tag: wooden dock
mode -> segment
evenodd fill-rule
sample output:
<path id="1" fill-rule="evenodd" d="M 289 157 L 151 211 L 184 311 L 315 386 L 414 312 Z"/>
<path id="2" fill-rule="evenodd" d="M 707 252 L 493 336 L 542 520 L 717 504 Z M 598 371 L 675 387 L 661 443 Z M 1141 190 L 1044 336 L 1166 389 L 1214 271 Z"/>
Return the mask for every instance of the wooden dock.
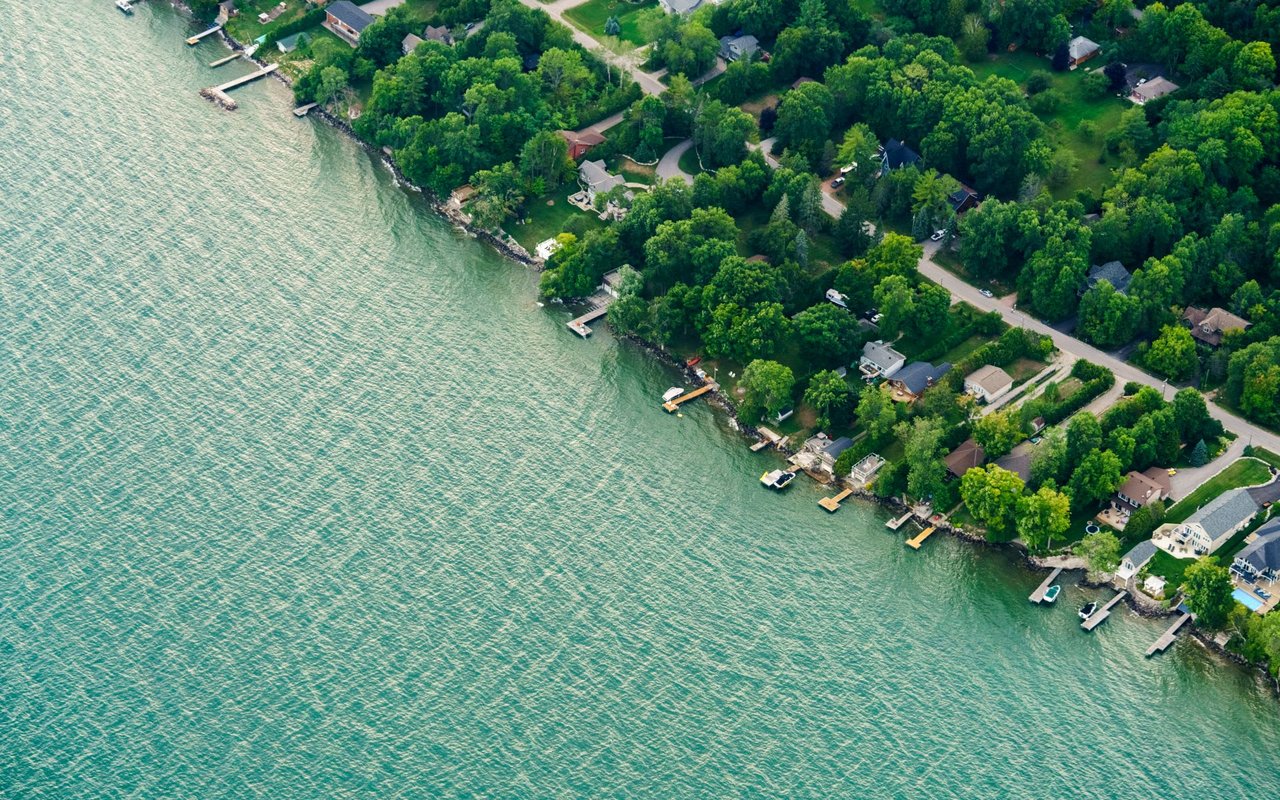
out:
<path id="1" fill-rule="evenodd" d="M 899 518 L 892 520 L 886 521 L 886 527 L 891 530 L 897 530 L 905 523 L 912 518 L 913 512 L 909 511 Z"/>
<path id="2" fill-rule="evenodd" d="M 1081 623 L 1081 627 L 1086 631 L 1092 631 L 1106 620 L 1110 615 L 1111 609 L 1127 596 L 1127 592 L 1122 590 L 1101 608 L 1097 610 L 1087 619 Z"/>
<path id="3" fill-rule="evenodd" d="M 1029 601 L 1037 604 L 1043 602 L 1045 594 L 1048 589 L 1054 582 L 1062 572 L 1062 568 L 1055 568 L 1049 575 L 1029 597 Z"/>
<path id="4" fill-rule="evenodd" d="M 222 25 L 215 25 L 207 30 L 188 38 L 186 41 L 187 45 L 192 46 L 196 45 L 200 40 L 221 30 Z"/>
<path id="5" fill-rule="evenodd" d="M 585 339 L 590 336 L 592 331 L 588 324 L 603 318 L 607 313 L 608 305 L 601 305 L 574 319 L 567 323 L 567 327 Z"/>
<path id="6" fill-rule="evenodd" d="M 853 493 L 853 489 L 846 489 L 831 497 L 826 497 L 819 500 L 818 504 L 827 511 L 833 513 L 839 510 L 842 501 L 846 499 Z"/>
<path id="7" fill-rule="evenodd" d="M 318 103 L 312 102 L 293 109 L 294 116 L 300 118 L 307 116 L 308 113 L 319 105 Z"/>
<path id="8" fill-rule="evenodd" d="M 1176 634 L 1185 623 L 1193 616 L 1189 613 L 1185 613 L 1177 619 L 1145 653 L 1146 657 L 1163 652 L 1176 641 Z"/>
<path id="9" fill-rule="evenodd" d="M 234 110 L 237 106 L 227 93 L 232 89 L 256 80 L 278 69 L 279 64 L 271 64 L 256 71 L 232 80 L 218 86 L 201 90 L 200 94 L 218 103 L 228 110 Z"/>
<path id="10" fill-rule="evenodd" d="M 906 541 L 906 545 L 916 550 L 919 550 L 924 541 L 935 532 L 935 526 L 929 526 L 914 538 Z"/>
<path id="11" fill-rule="evenodd" d="M 214 61 L 209 64 L 209 68 L 216 68 L 231 62 L 241 57 L 242 54 L 239 50 L 229 55 Z"/>
<path id="12" fill-rule="evenodd" d="M 759 452 L 772 444 L 768 439 L 762 439 L 761 440 L 751 445 L 749 449 L 753 452 Z"/>
<path id="13" fill-rule="evenodd" d="M 669 413 L 674 413 L 678 408 L 682 404 L 697 398 L 717 388 L 716 383 L 708 382 L 702 386 L 664 403 L 662 407 Z"/>

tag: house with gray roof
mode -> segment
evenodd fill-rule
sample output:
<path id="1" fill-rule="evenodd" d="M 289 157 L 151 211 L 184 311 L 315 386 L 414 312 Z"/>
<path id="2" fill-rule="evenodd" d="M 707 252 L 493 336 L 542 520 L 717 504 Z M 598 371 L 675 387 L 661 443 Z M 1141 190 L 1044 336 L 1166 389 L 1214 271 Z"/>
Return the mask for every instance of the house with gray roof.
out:
<path id="1" fill-rule="evenodd" d="M 1083 36 L 1077 36 L 1068 42 L 1068 62 L 1070 66 L 1074 67 L 1098 55 L 1101 47 L 1095 42 Z"/>
<path id="2" fill-rule="evenodd" d="M 374 22 L 374 17 L 348 0 L 339 0 L 326 7 L 326 19 L 323 26 L 354 47 L 358 44 L 361 32 Z"/>
<path id="3" fill-rule="evenodd" d="M 890 382 L 895 391 L 908 397 L 912 401 L 919 398 L 927 389 L 934 385 L 946 374 L 950 371 L 952 365 L 948 362 L 937 365 L 922 361 L 909 364 L 902 368 Z"/>
<path id="4" fill-rule="evenodd" d="M 858 368 L 862 375 L 870 380 L 879 377 L 889 378 L 899 372 L 905 364 L 905 357 L 891 346 L 883 341 L 867 342 L 863 348 L 863 353 L 859 361 Z"/>
<path id="5" fill-rule="evenodd" d="M 660 0 L 660 5 L 665 13 L 669 14 L 686 15 L 691 13 L 701 6 L 703 0 Z"/>
<path id="6" fill-rule="evenodd" d="M 759 43 L 756 37 L 749 35 L 740 35 L 738 36 L 725 36 L 720 38 L 720 46 L 719 55 L 727 62 L 753 58 L 759 50 Z"/>
<path id="7" fill-rule="evenodd" d="M 602 159 L 592 161 L 585 161 L 579 166 L 578 179 L 579 183 L 587 196 L 588 203 L 594 204 L 597 195 L 604 194 L 624 184 L 624 179 L 619 175 L 610 175 Z"/>
<path id="8" fill-rule="evenodd" d="M 1280 517 L 1262 526 L 1256 533 L 1256 538 L 1236 555 L 1232 565 L 1233 571 L 1251 578 L 1273 581 L 1280 577 Z"/>
<path id="9" fill-rule="evenodd" d="M 424 39 L 410 32 L 402 39 L 401 48 L 403 54 L 408 55 L 414 51 L 418 45 L 424 43 Z"/>
<path id="10" fill-rule="evenodd" d="M 1086 290 L 1094 288 L 1101 280 L 1107 280 L 1119 294 L 1124 294 L 1132 278 L 1131 273 L 1118 261 L 1112 261 L 1099 265 L 1095 265 L 1089 270 L 1085 287 L 1079 291 L 1082 296 Z"/>
<path id="11" fill-rule="evenodd" d="M 1239 488 L 1224 493 L 1196 511 L 1182 523 L 1173 526 L 1170 536 L 1176 545 L 1192 550 L 1196 555 L 1211 554 L 1235 533 L 1247 525 L 1260 508 L 1247 489 Z"/>
<path id="12" fill-rule="evenodd" d="M 1135 575 L 1148 563 L 1158 550 L 1154 542 L 1150 539 L 1140 542 L 1123 556 L 1115 574 L 1117 578 L 1123 581 L 1127 581 Z"/>

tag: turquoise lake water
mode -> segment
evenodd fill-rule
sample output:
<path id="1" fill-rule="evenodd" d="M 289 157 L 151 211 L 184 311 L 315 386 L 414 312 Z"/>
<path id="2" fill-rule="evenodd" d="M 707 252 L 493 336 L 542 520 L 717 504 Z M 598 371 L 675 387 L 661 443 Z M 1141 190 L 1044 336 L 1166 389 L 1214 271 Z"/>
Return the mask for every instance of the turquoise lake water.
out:
<path id="1" fill-rule="evenodd" d="M 162 3 L 125 18 L 106 0 L 0 2 L 0 139 L 7 157 L 0 184 L 0 798 L 540 798 L 919 797 L 1254 798 L 1271 793 L 1280 770 L 1280 707 L 1265 686 L 1186 641 L 1154 660 L 1141 656 L 1163 626 L 1120 612 L 1094 634 L 1082 634 L 1073 609 L 1093 594 L 1069 585 L 1055 608 L 1033 608 L 1025 598 L 1040 579 L 1005 556 L 934 536 L 917 554 L 884 527 L 881 511 L 853 504 L 829 516 L 806 481 L 779 497 L 756 481 L 767 464 L 702 404 L 676 419 L 657 408 L 674 375 L 604 332 L 583 343 L 565 329 L 566 314 L 534 303 L 536 276 L 440 223 L 363 151 L 316 121 L 293 118 L 287 91 L 272 80 L 237 90 L 238 112 L 222 112 L 195 92 L 246 67 L 206 68 L 223 50 L 215 41 L 188 49 L 184 18 Z"/>

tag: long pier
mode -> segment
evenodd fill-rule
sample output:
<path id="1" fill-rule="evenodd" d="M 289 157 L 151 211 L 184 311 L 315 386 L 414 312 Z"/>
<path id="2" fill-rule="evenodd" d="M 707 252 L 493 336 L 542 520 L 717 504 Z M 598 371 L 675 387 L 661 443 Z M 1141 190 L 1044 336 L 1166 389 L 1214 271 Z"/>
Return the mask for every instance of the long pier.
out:
<path id="1" fill-rule="evenodd" d="M 1111 609 L 1127 596 L 1127 591 L 1122 590 L 1101 608 L 1097 610 L 1088 618 L 1081 623 L 1081 627 L 1086 631 L 1092 631 L 1106 620 L 1110 615 Z"/>
<path id="2" fill-rule="evenodd" d="M 846 489 L 831 497 L 826 497 L 819 500 L 818 503 L 824 509 L 831 513 L 838 511 L 841 506 L 841 502 L 848 498 L 853 493 L 853 489 Z"/>
<path id="3" fill-rule="evenodd" d="M 607 313 L 608 305 L 603 305 L 595 308 L 567 323 L 567 327 L 585 339 L 591 335 L 592 331 L 588 324 L 603 318 Z"/>
<path id="4" fill-rule="evenodd" d="M 936 531 L 935 526 L 929 526 L 914 538 L 906 541 L 906 545 L 916 550 L 919 550 L 924 541 Z"/>
<path id="5" fill-rule="evenodd" d="M 1185 623 L 1193 616 L 1189 613 L 1184 613 L 1162 634 L 1160 638 L 1147 649 L 1144 656 L 1149 657 L 1157 653 L 1162 653 L 1176 641 L 1176 634 Z"/>
<path id="6" fill-rule="evenodd" d="M 1054 582 L 1062 572 L 1062 568 L 1055 568 L 1048 576 L 1029 597 L 1029 601 L 1037 604 L 1043 602 L 1045 594 L 1048 589 Z"/>
<path id="7" fill-rule="evenodd" d="M 279 64 L 271 64 L 254 72 L 232 80 L 218 86 L 201 90 L 201 95 L 218 103 L 228 110 L 234 110 L 237 106 L 227 93 L 230 90 L 258 79 L 278 69 Z"/>
<path id="8" fill-rule="evenodd" d="M 215 25 L 207 30 L 188 38 L 186 41 L 187 45 L 192 46 L 196 45 L 200 40 L 221 30 L 222 26 L 220 25 Z"/>
<path id="9" fill-rule="evenodd" d="M 702 386 L 664 403 L 662 408 L 669 413 L 674 413 L 678 408 L 682 404 L 697 398 L 717 388 L 716 384 L 712 382 L 708 382 Z"/>
<path id="10" fill-rule="evenodd" d="M 209 64 L 209 68 L 215 68 L 231 62 L 241 57 L 242 54 L 239 50 L 229 55 L 214 61 Z"/>

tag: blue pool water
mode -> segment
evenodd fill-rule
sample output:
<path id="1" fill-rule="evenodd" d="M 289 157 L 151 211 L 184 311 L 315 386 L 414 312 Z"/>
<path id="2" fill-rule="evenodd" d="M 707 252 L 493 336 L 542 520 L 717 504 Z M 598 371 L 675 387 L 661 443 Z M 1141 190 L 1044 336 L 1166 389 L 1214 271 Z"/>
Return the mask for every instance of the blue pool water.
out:
<path id="1" fill-rule="evenodd" d="M 1233 597 L 1252 611 L 1257 611 L 1263 605 L 1263 601 L 1252 594 L 1238 588 L 1233 591 Z"/>

